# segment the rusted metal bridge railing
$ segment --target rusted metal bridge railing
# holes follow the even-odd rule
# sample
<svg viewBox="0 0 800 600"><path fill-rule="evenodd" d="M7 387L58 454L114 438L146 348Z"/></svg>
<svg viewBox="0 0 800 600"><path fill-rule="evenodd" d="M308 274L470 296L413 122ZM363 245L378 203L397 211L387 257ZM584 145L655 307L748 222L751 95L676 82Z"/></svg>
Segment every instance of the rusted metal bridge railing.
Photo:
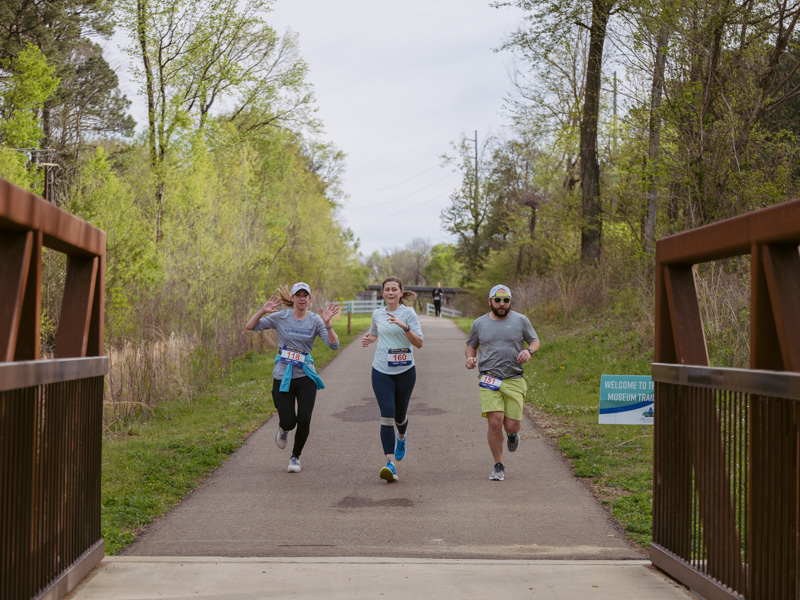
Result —
<svg viewBox="0 0 800 600"><path fill-rule="evenodd" d="M65 596L105 555L100 522L100 492L103 380L108 370L108 359L103 356L105 233L26 191L0 179L0 599L44 598L54 600ZM67 255L66 276L53 360L40 360L40 331L43 246Z"/></svg>
<svg viewBox="0 0 800 600"><path fill-rule="evenodd" d="M656 338L654 374L657 416L655 422L652 562L705 598L799 599L800 591L800 389L800 199L659 240L656 251ZM695 264L750 254L751 259L750 370L710 368L693 269Z"/></svg>

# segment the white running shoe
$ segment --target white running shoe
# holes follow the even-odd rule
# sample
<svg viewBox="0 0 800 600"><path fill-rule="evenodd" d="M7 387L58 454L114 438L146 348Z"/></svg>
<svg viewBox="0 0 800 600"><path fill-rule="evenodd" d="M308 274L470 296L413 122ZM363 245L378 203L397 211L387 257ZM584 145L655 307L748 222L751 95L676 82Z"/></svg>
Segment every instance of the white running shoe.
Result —
<svg viewBox="0 0 800 600"><path fill-rule="evenodd" d="M299 458L293 456L290 458L290 462L287 468L287 473L298 473L302 471L301 466Z"/></svg>
<svg viewBox="0 0 800 600"><path fill-rule="evenodd" d="M504 480L504 463L499 462L494 465L494 468L489 477L490 480L496 480L500 481Z"/></svg>
<svg viewBox="0 0 800 600"><path fill-rule="evenodd" d="M287 445L288 437L288 431L283 430L279 427L275 437L275 441L277 446L281 449L285 449Z"/></svg>

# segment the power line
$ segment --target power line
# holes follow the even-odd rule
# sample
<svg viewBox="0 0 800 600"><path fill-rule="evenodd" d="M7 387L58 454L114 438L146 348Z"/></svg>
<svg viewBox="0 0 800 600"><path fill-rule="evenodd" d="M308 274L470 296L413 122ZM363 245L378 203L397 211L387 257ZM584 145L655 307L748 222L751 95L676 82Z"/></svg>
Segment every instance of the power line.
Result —
<svg viewBox="0 0 800 600"><path fill-rule="evenodd" d="M439 196L432 199L427 199L420 203L396 212L366 219L350 224L353 225L360 225L365 223L383 219L391 217L411 211L431 202L444 198L443 196Z"/></svg>
<svg viewBox="0 0 800 600"><path fill-rule="evenodd" d="M415 175L397 183L391 184L387 186L373 190L369 191L361 192L356 192L352 194L353 196L364 195L382 191L401 185L418 177L432 170L440 167L439 165L435 165Z"/></svg>
<svg viewBox="0 0 800 600"><path fill-rule="evenodd" d="M370 208L383 206L407 198L425 190L453 176L456 173L450 173L445 176L424 187L403 196L397 197L382 203L376 204L371 204L359 206L353 206L350 208Z"/></svg>

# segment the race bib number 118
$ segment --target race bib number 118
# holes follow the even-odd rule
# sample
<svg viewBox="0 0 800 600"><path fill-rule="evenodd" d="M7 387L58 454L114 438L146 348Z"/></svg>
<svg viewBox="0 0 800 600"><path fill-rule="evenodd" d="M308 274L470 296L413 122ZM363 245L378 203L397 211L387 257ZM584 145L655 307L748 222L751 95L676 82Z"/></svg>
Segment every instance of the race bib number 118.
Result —
<svg viewBox="0 0 800 600"><path fill-rule="evenodd" d="M280 355L280 361L289 364L297 366L303 366L306 356L306 354L300 351L286 347L282 347Z"/></svg>

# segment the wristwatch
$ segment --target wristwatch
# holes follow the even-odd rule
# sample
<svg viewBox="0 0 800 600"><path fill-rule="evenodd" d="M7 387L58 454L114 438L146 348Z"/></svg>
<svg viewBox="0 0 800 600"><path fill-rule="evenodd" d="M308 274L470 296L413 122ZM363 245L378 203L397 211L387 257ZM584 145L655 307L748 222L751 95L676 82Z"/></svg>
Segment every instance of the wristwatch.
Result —
<svg viewBox="0 0 800 600"><path fill-rule="evenodd" d="M410 325L406 325L406 326L407 327L403 328L406 333L409 332L410 332L411 328Z"/></svg>

